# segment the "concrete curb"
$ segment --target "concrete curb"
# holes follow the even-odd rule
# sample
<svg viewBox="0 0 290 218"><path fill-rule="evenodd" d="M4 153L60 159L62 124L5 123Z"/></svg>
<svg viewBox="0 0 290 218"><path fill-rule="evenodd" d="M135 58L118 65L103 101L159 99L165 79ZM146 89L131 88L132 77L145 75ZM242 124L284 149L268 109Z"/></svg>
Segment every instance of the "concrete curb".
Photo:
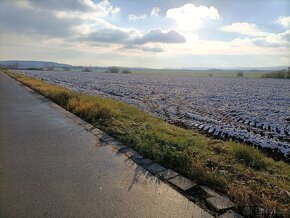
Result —
<svg viewBox="0 0 290 218"><path fill-rule="evenodd" d="M105 146L110 146L115 149L117 153L124 155L129 159L130 159L138 165L164 182L168 184L187 198L195 203L203 209L212 215L216 217L237 217L242 218L242 216L233 210L237 209L235 204L227 197L216 192L208 187L202 186L194 182L172 170L164 167L150 159L143 158L138 152L122 143L101 130L95 127L69 111L53 102L53 101L47 98L9 75L12 78L19 84L23 86L30 92L35 95L39 98L45 99L51 106L69 118L77 124L81 126L87 131L91 133L95 136L96 140ZM201 193L197 200L194 196L196 192Z"/></svg>

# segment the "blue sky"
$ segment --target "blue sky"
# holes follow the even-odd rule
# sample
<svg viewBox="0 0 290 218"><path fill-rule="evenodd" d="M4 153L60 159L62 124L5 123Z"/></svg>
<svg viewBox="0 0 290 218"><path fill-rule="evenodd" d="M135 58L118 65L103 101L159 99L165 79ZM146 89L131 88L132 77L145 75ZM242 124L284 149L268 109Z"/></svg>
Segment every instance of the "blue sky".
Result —
<svg viewBox="0 0 290 218"><path fill-rule="evenodd" d="M36 0L1 0L0 5L0 60L43 60L68 63L74 65L121 66L134 67L165 68L198 67L216 67L220 68L243 67L253 67L290 65L290 0L191 0L105 0L101 1L93 0L48 0L44 1Z"/></svg>

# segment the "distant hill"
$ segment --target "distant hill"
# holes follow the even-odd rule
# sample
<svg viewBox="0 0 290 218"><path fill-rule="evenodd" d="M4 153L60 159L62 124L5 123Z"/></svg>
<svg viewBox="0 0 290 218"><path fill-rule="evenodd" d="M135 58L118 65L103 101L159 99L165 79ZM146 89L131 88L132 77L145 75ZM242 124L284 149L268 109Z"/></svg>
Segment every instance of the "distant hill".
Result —
<svg viewBox="0 0 290 218"><path fill-rule="evenodd" d="M45 68L49 67L58 68L68 67L72 67L71 65L58 63L54 62L40 61L22 61L14 60L10 60L8 61L0 61L0 65L8 67L17 65L18 68Z"/></svg>

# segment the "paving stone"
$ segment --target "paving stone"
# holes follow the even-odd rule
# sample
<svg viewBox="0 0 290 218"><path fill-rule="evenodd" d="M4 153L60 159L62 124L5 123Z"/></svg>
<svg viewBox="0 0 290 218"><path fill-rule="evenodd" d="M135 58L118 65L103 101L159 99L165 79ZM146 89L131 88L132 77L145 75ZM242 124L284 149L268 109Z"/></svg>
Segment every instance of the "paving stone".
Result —
<svg viewBox="0 0 290 218"><path fill-rule="evenodd" d="M197 184L190 180L182 176L177 176L173 178L168 180L168 182L169 182L174 185L181 189L181 190L185 191L196 186Z"/></svg>
<svg viewBox="0 0 290 218"><path fill-rule="evenodd" d="M154 174L155 174L159 172L167 170L166 169L166 168L156 163L154 163L148 166L144 166L145 169Z"/></svg>
<svg viewBox="0 0 290 218"><path fill-rule="evenodd" d="M89 131L95 128L94 126L88 123L84 126L85 129Z"/></svg>
<svg viewBox="0 0 290 218"><path fill-rule="evenodd" d="M139 158L134 158L135 163L143 167L147 167L146 166L148 167L151 163L152 165L153 161L149 159Z"/></svg>
<svg viewBox="0 0 290 218"><path fill-rule="evenodd" d="M114 141L112 141L108 142L108 145L110 145L117 149L118 150L124 149L129 147L127 147L127 146L120 142L116 140Z"/></svg>
<svg viewBox="0 0 290 218"><path fill-rule="evenodd" d="M80 121L79 120L80 118L71 112L69 111L67 111L65 112L67 116L76 122L76 123Z"/></svg>
<svg viewBox="0 0 290 218"><path fill-rule="evenodd" d="M206 199L206 201L209 205L210 206L215 210L218 211L225 209L227 209L231 208L235 206L233 202L226 197L222 196L217 197L213 196L215 197L210 197Z"/></svg>
<svg viewBox="0 0 290 218"><path fill-rule="evenodd" d="M100 141L105 142L115 141L115 139L114 138L110 136L105 133L101 134L99 137Z"/></svg>
<svg viewBox="0 0 290 218"><path fill-rule="evenodd" d="M87 124L87 123L80 118L75 118L74 121L79 125L83 127Z"/></svg>
<svg viewBox="0 0 290 218"><path fill-rule="evenodd" d="M231 210L230 210L225 213L217 217L220 218L245 218L243 216Z"/></svg>
<svg viewBox="0 0 290 218"><path fill-rule="evenodd" d="M95 135L95 136L99 136L103 134L104 133L100 130L96 128L92 130L91 133Z"/></svg>
<svg viewBox="0 0 290 218"><path fill-rule="evenodd" d="M164 171L158 173L158 177L159 176L165 179L170 179L174 177L178 176L178 173L170 169L168 169Z"/></svg>
<svg viewBox="0 0 290 218"><path fill-rule="evenodd" d="M78 124L84 127L88 124L88 123L80 118L79 119L79 120Z"/></svg>
<svg viewBox="0 0 290 218"><path fill-rule="evenodd" d="M134 150L130 148L123 148L125 149L120 149L119 152L123 153L130 158L134 159L138 158L142 158L142 157L139 153Z"/></svg>
<svg viewBox="0 0 290 218"><path fill-rule="evenodd" d="M78 117L69 111L62 108L62 112L67 116L72 119L75 119L73 118Z"/></svg>
<svg viewBox="0 0 290 218"><path fill-rule="evenodd" d="M205 193L207 197L220 197L221 195L216 192L212 189L208 188L210 187L204 186L200 186L200 187L203 192L204 193Z"/></svg>

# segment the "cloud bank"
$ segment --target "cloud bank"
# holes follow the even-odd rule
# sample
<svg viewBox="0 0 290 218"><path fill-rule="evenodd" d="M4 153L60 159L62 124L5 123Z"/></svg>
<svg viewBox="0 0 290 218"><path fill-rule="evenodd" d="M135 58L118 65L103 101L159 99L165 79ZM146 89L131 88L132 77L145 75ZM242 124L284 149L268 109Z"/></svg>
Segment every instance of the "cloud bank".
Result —
<svg viewBox="0 0 290 218"><path fill-rule="evenodd" d="M266 33L261 31L257 26L257 25L251 23L243 22L236 22L238 23L233 23L229 25L224 26L220 28L221 31L228 32L238 33L243 35L254 36L265 36L268 34Z"/></svg>
<svg viewBox="0 0 290 218"><path fill-rule="evenodd" d="M220 16L218 10L214 7L213 6L209 7L201 5L200 6L196 6L192 3L188 3L180 7L174 8L167 10L166 15L167 18L170 18L178 22L179 26L184 29L196 29L200 27L202 21L210 19L212 20L216 20L220 18Z"/></svg>
<svg viewBox="0 0 290 218"><path fill-rule="evenodd" d="M109 43L119 44L136 45L140 44L141 45L149 43L185 43L186 41L185 37L176 31L175 30L163 31L159 29L153 30L143 35L142 35L135 30L126 30L118 28L114 29L104 29L98 30L94 32L83 37L82 36L82 40L89 41Z"/></svg>

